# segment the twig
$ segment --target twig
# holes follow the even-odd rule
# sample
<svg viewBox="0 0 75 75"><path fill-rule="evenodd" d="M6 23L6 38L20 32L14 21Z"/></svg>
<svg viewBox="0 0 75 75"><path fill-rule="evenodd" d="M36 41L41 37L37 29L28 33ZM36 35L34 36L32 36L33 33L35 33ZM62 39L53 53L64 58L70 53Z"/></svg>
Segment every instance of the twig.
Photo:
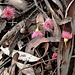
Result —
<svg viewBox="0 0 75 75"><path fill-rule="evenodd" d="M74 58L75 58L75 54L74 56L71 57Z"/></svg>
<svg viewBox="0 0 75 75"><path fill-rule="evenodd" d="M54 75L58 67L56 67L56 68L52 74L53 75Z"/></svg>
<svg viewBox="0 0 75 75"><path fill-rule="evenodd" d="M24 68L19 70L18 72L22 71L23 70L28 68L33 67L42 63L44 63L50 61L56 60L58 58L53 58L55 59L50 59L42 62L38 62L35 64L28 66L30 67L26 67Z"/></svg>
<svg viewBox="0 0 75 75"><path fill-rule="evenodd" d="M10 5L7 3L0 3L0 5Z"/></svg>

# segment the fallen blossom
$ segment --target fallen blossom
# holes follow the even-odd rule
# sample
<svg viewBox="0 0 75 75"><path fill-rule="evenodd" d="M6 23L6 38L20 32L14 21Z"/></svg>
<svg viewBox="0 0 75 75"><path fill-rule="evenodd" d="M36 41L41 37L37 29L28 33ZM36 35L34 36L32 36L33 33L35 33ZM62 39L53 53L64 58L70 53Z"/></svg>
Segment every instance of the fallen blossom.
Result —
<svg viewBox="0 0 75 75"><path fill-rule="evenodd" d="M72 33L65 31L63 31L62 34L62 38L64 38L65 46L66 44L69 38L70 40L73 36Z"/></svg>
<svg viewBox="0 0 75 75"><path fill-rule="evenodd" d="M15 13L15 9L8 6L4 9L2 18L12 19L14 17Z"/></svg>
<svg viewBox="0 0 75 75"><path fill-rule="evenodd" d="M34 38L39 36L42 37L45 35L40 31L39 32L38 26L34 32L33 30L33 33L31 37Z"/></svg>
<svg viewBox="0 0 75 75"><path fill-rule="evenodd" d="M57 53L55 53L52 55L52 59L57 58ZM57 62L57 60L54 61Z"/></svg>
<svg viewBox="0 0 75 75"><path fill-rule="evenodd" d="M71 39L72 37L72 33L65 31L63 31L62 34L62 38L64 38Z"/></svg>
<svg viewBox="0 0 75 75"><path fill-rule="evenodd" d="M45 35L40 31L34 31L32 35L32 38L39 37L37 36L43 37Z"/></svg>
<svg viewBox="0 0 75 75"><path fill-rule="evenodd" d="M48 17L44 23L44 28L48 31L50 31L50 29L53 29L53 23L52 19L49 18Z"/></svg>

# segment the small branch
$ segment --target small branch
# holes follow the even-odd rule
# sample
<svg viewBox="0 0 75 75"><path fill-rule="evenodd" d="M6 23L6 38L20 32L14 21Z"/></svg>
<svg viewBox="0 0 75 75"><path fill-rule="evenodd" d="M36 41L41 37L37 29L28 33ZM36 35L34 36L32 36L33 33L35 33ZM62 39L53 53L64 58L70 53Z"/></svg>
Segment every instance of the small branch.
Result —
<svg viewBox="0 0 75 75"><path fill-rule="evenodd" d="M75 55L74 55L70 58L75 58Z"/></svg>
<svg viewBox="0 0 75 75"><path fill-rule="evenodd" d="M28 68L33 67L42 63L44 63L50 61L56 60L58 58L53 58L55 59L50 59L42 62L38 62L35 64L28 66L30 67L26 67L24 68L19 70L19 72L23 70Z"/></svg>
<svg viewBox="0 0 75 75"><path fill-rule="evenodd" d="M56 68L52 74L53 75L54 75L58 67L56 67Z"/></svg>

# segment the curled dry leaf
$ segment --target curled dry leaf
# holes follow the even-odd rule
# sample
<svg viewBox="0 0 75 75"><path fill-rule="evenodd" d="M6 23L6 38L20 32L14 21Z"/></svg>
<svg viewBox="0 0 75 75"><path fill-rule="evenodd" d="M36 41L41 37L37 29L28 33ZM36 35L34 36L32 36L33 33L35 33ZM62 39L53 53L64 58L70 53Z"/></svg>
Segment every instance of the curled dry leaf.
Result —
<svg viewBox="0 0 75 75"><path fill-rule="evenodd" d="M54 42L59 42L60 41L60 37L55 38L57 37L46 37L48 38L42 37L38 37L33 39L27 44L26 50L25 48L25 51L33 54L34 52L35 51L31 50L31 48L35 48L41 44L42 43L47 42L51 42L49 41ZM39 42L39 40L40 40L40 41Z"/></svg>

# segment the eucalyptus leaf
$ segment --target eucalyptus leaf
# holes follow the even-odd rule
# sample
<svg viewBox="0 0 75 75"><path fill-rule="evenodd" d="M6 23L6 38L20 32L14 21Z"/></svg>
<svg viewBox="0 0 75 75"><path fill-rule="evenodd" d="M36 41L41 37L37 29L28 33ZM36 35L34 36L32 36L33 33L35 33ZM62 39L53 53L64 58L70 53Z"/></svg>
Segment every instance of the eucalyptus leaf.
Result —
<svg viewBox="0 0 75 75"><path fill-rule="evenodd" d="M9 0L9 2L8 3L12 5L16 8L20 10L25 10L26 8L27 2L26 4L25 0Z"/></svg>

